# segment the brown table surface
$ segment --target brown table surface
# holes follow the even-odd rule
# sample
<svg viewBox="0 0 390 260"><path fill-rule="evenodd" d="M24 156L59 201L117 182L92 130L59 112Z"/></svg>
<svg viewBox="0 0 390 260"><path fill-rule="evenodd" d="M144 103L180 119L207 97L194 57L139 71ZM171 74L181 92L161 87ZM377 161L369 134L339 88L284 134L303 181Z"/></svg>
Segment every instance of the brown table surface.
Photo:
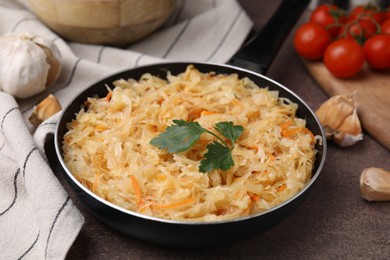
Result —
<svg viewBox="0 0 390 260"><path fill-rule="evenodd" d="M390 169L390 152L364 132L364 140L351 147L341 148L329 142L327 159L320 177L309 195L296 211L277 226L252 238L233 244L212 248L190 249L171 248L150 244L122 234L112 229L94 217L89 210L81 203L58 170L58 162L49 155L49 159L57 175L74 202L85 217L85 224L70 250L66 259L250 259L254 258L271 259L390 259L390 202L368 202L362 199L359 188L359 177L364 168L373 166ZM267 76L285 85L305 100L312 109L317 109L328 97L309 74L293 49L291 33L268 71ZM254 22L256 30L260 29L272 13L278 1L264 1L239 0ZM298 23L304 21L307 12ZM48 149L53 149L51 144Z"/></svg>

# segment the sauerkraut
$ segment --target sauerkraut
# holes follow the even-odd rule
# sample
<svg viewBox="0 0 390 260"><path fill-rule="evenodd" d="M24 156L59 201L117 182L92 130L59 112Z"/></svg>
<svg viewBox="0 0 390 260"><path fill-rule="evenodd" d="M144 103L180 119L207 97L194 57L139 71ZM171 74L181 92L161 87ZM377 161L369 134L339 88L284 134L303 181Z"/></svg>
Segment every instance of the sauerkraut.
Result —
<svg viewBox="0 0 390 260"><path fill-rule="evenodd" d="M202 73L190 64L184 72L177 75L167 74L167 80L145 73L139 80L131 79L119 79L113 83L115 87L108 90L108 96L101 98L90 96L73 121L67 124L68 132L64 135L63 147L65 164L80 183L102 198L125 209L160 218L185 221L216 221L232 219L267 210L290 198L302 189L311 177L316 153L315 144L321 137L315 136L306 128L304 119L296 117L297 104L278 96L278 91L271 91L266 87L259 87L248 78L240 78L235 74ZM211 135L202 135L200 140L189 150L178 154L170 154L152 145L150 141L171 125L173 119L180 119L199 122L204 128L212 129L215 124L222 121L230 121L245 128L243 135L238 139L232 152L234 164L228 171L214 170L206 174L199 171L199 163L206 150L206 145L217 138Z"/></svg>

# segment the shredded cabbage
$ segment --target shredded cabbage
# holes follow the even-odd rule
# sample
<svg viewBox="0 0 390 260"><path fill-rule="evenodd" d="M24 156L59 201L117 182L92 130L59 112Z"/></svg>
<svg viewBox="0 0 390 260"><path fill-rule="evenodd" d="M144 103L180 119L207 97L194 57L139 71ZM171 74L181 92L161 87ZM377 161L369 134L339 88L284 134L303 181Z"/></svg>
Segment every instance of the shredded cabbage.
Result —
<svg viewBox="0 0 390 260"><path fill-rule="evenodd" d="M70 171L83 185L102 198L125 209L164 219L191 221L215 221L232 219L263 211L273 207L290 198L302 189L311 177L316 153L315 143L320 140L320 136L314 136L305 126L305 120L295 116L298 105L285 98L278 97L278 92L259 87L248 78L240 78L235 74L226 75L213 73L202 73L192 66L188 66L185 72L175 76L168 73L167 80L145 73L138 81L133 79L120 79L114 82L114 86L104 98L90 97L71 123L67 124L68 132L64 135L63 147L65 163ZM211 135L202 135L200 140L188 151L178 154L169 154L150 144L150 140L157 136L172 124L172 119L181 119L189 121L197 121L205 128L211 129L217 123L223 121L231 121L236 125L241 125L246 129L235 145L232 154L235 165L226 171L216 170L209 173L203 173L198 170L200 161L206 151L206 145L216 139Z"/></svg>

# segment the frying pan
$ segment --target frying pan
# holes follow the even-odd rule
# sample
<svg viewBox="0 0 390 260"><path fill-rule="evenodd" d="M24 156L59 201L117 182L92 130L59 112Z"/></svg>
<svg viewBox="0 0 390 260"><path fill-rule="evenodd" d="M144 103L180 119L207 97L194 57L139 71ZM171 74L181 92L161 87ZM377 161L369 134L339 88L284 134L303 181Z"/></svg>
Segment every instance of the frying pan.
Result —
<svg viewBox="0 0 390 260"><path fill-rule="evenodd" d="M80 200L86 205L97 218L113 228L127 235L146 241L157 244L178 247L196 247L215 246L234 242L242 240L264 231L274 226L290 215L302 202L308 195L321 172L326 156L326 141L316 145L317 153L311 179L299 193L279 205L264 212L228 221L202 222L188 222L162 219L144 215L121 208L97 196L81 184L72 174L63 161L63 154L62 145L64 135L67 131L66 124L72 121L87 98L93 96L103 97L107 95L107 86L113 88L112 82L121 78L126 79L130 78L139 79L145 72L165 79L168 71L174 75L184 72L188 65L192 64L202 72L214 72L224 74L236 73L240 78L248 77L259 86L279 91L279 96L287 98L298 104L297 116L306 119L307 127L316 135L320 135L325 140L324 132L315 114L303 100L283 85L261 74L245 69L230 65L199 62L171 62L154 64L135 68L118 73L96 82L76 96L63 111L56 128L54 144L57 156L67 180Z"/></svg>

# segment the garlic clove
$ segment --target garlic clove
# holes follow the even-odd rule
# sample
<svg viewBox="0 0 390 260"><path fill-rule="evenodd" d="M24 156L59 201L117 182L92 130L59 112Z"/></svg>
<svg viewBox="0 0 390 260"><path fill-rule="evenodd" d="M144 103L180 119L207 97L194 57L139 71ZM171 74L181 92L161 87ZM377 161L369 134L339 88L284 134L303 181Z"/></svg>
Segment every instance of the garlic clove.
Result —
<svg viewBox="0 0 390 260"><path fill-rule="evenodd" d="M346 117L353 113L353 107L349 98L345 96L338 95L332 97L325 102L320 106L316 112L317 116L322 120L324 124L332 129L338 129L343 123Z"/></svg>
<svg viewBox="0 0 390 260"><path fill-rule="evenodd" d="M371 167L363 170L360 177L360 190L363 198L369 201L390 201L390 172L381 168Z"/></svg>
<svg viewBox="0 0 390 260"><path fill-rule="evenodd" d="M42 48L45 53L46 56L46 60L50 67L47 78L46 85L49 85L55 81L59 76L62 69L61 56L61 55L56 45L44 39L39 37L34 37L34 41L38 46Z"/></svg>
<svg viewBox="0 0 390 260"><path fill-rule="evenodd" d="M55 81L58 77L62 68L60 55L58 50L54 45L39 37L29 33L19 34L8 33L0 36L0 89L12 95L17 98L26 98L37 94L45 90L47 85Z"/></svg>
<svg viewBox="0 0 390 260"><path fill-rule="evenodd" d="M341 147L350 146L363 139L361 124L357 112L357 105L355 101L355 92L351 95L337 95L330 98L326 101L317 109L316 114L320 122L325 130L325 134L328 140L332 140Z"/></svg>
<svg viewBox="0 0 390 260"><path fill-rule="evenodd" d="M351 106L353 106L353 111L347 116L343 122L337 129L339 131L350 134L351 135L357 135L361 134L362 130L360 121L358 117L356 104L353 103Z"/></svg>
<svg viewBox="0 0 390 260"><path fill-rule="evenodd" d="M37 126L47 119L61 110L62 108L58 100L54 95L50 94L44 99L36 106L35 105L32 113L29 117L29 121L30 121L32 125Z"/></svg>

